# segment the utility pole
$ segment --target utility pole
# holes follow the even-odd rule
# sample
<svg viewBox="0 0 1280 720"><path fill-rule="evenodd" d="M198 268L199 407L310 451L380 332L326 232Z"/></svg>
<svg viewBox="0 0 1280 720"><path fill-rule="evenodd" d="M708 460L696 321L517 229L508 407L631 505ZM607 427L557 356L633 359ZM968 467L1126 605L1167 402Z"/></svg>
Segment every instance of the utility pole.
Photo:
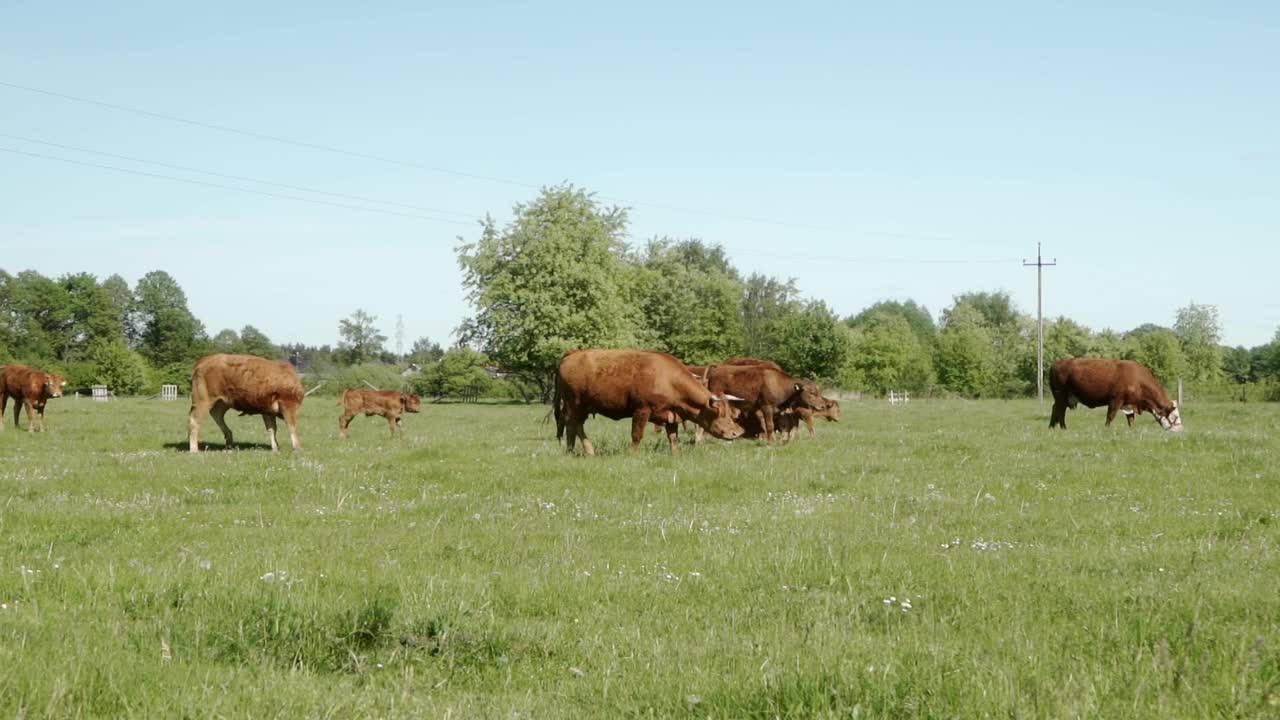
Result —
<svg viewBox="0 0 1280 720"><path fill-rule="evenodd" d="M1043 261L1041 253L1041 245L1038 241L1036 261L1033 263L1023 260L1023 265L1027 267L1033 266L1037 268L1037 309L1038 331L1037 374L1037 389L1039 401L1042 405L1044 401L1043 385L1044 375L1044 336L1043 313L1043 287L1042 276L1044 267L1057 265L1056 258L1050 262Z"/></svg>

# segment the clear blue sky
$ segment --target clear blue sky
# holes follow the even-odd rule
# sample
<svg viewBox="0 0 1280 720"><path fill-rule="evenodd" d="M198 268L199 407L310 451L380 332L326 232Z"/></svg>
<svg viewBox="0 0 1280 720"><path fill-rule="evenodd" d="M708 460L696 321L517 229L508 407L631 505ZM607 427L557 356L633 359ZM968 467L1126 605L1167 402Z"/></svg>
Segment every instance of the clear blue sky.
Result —
<svg viewBox="0 0 1280 720"><path fill-rule="evenodd" d="M1280 5L1273 2L975 2L963 3L410 3L3 3L0 7L0 81L515 182L505 183L364 160L206 129L0 86L0 133L449 212L455 220L488 212L503 220L540 185L567 180L632 207L632 239L693 236L724 245L741 270L796 277L803 292L845 315L883 298L915 298L936 314L962 291L1008 289L1023 310L1035 313L1034 271L1020 266L1039 240L1061 264L1046 271L1046 312L1121 331L1146 322L1171 324L1176 307L1193 301L1218 305L1228 344L1268 342L1280 317ZM157 267L175 275L210 332L253 323L276 341L336 342L337 320L360 306L375 314L389 337L402 313L408 342L422 334L444 342L466 312L453 251L458 237L475 238L475 226L348 210L0 153L0 266L15 271L120 273L131 281ZM0 147L293 195L299 192L159 168L0 136ZM965 264L871 262L867 259L1008 260ZM437 214L388 204L375 206L413 215Z"/></svg>

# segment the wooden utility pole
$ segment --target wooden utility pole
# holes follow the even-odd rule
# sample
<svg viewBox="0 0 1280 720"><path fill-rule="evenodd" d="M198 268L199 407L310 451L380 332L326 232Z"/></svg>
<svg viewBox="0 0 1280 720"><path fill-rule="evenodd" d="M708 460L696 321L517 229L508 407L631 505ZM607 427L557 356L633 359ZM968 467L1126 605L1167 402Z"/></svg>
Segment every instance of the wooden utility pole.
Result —
<svg viewBox="0 0 1280 720"><path fill-rule="evenodd" d="M1044 402L1043 384L1044 380L1044 347L1043 304L1043 287L1042 276L1044 267L1057 265L1056 258L1050 262L1043 261L1041 253L1041 245L1038 241L1036 259L1034 263L1024 260L1023 265L1029 267L1034 265L1037 269L1037 309L1038 331L1037 374L1037 391L1040 404Z"/></svg>

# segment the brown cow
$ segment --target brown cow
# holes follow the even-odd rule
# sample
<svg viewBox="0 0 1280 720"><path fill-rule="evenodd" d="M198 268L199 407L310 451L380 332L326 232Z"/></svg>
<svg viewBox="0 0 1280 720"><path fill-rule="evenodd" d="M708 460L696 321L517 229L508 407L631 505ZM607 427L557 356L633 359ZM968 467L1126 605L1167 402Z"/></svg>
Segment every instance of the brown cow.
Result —
<svg viewBox="0 0 1280 720"><path fill-rule="evenodd" d="M233 445L233 436L223 417L228 409L234 409L244 415L262 415L273 452L278 450L276 435L276 417L283 418L289 430L292 447L295 451L301 449L297 433L297 413L304 400L304 392L296 371L288 362L268 360L257 356L220 353L204 356L194 364L191 387L192 402L189 417L189 450L197 453L201 418L208 412L222 430L228 449Z"/></svg>
<svg viewBox="0 0 1280 720"><path fill-rule="evenodd" d="M397 429L401 429L401 417L404 412L419 413L421 406L421 399L418 395L389 390L375 390L364 388L349 388L343 392L342 401L345 410L339 420L340 437L348 438L348 427L354 416L363 413L367 416L380 415L387 419L391 434L395 436Z"/></svg>
<svg viewBox="0 0 1280 720"><path fill-rule="evenodd" d="M673 453L678 450L678 426L681 419L690 419L716 437L731 440L741 435L742 429L734 419L732 406L724 395L713 395L694 378L682 362L667 353L632 350L581 349L568 352L561 359L557 372L553 409L557 426L557 439L566 435L567 450L572 452L577 438L582 440L585 454L594 455L594 447L583 431L588 415L597 414L616 420L630 417L632 421L632 451L637 449L649 422L665 426Z"/></svg>
<svg viewBox="0 0 1280 720"><path fill-rule="evenodd" d="M747 357L737 356L739 357L730 357L719 364L726 365L757 366L768 367L776 370L785 372L779 364L773 361Z"/></svg>
<svg viewBox="0 0 1280 720"><path fill-rule="evenodd" d="M47 401L52 398L61 397L66 385L65 379L61 375L46 373L33 367L17 364L0 366L0 431L4 430L4 417L9 399L13 398L15 402L14 413L14 427L18 427L21 407L25 407L28 421L28 432L36 432L37 419L40 433L46 431L44 411Z"/></svg>
<svg viewBox="0 0 1280 720"><path fill-rule="evenodd" d="M761 418L767 443L772 444L775 429L774 416L782 410L798 407L806 407L816 410L825 410L826 404L815 384L810 381L794 379L784 372L763 364L755 365L715 365L708 372L708 390L714 393L736 396L742 399L739 407L746 414L759 413Z"/></svg>
<svg viewBox="0 0 1280 720"><path fill-rule="evenodd" d="M1049 378L1054 401L1049 428L1065 426L1066 409L1077 407L1077 401L1090 408L1106 405L1108 409L1105 425L1109 426L1119 411L1124 410L1130 427L1134 426L1134 414L1150 411L1165 430L1182 432L1183 426L1176 403L1171 401L1163 388L1156 380L1148 368L1134 361L1096 358L1067 358L1053 364Z"/></svg>

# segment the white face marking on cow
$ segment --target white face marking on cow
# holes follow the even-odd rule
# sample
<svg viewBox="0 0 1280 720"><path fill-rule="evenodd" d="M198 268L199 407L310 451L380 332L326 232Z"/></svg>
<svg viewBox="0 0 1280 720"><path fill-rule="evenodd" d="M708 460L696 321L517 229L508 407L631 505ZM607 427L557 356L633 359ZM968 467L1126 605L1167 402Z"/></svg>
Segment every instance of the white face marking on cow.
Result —
<svg viewBox="0 0 1280 720"><path fill-rule="evenodd" d="M1173 405L1173 409L1167 417L1163 419L1162 424L1166 430L1174 432L1182 432L1184 428L1176 401Z"/></svg>

